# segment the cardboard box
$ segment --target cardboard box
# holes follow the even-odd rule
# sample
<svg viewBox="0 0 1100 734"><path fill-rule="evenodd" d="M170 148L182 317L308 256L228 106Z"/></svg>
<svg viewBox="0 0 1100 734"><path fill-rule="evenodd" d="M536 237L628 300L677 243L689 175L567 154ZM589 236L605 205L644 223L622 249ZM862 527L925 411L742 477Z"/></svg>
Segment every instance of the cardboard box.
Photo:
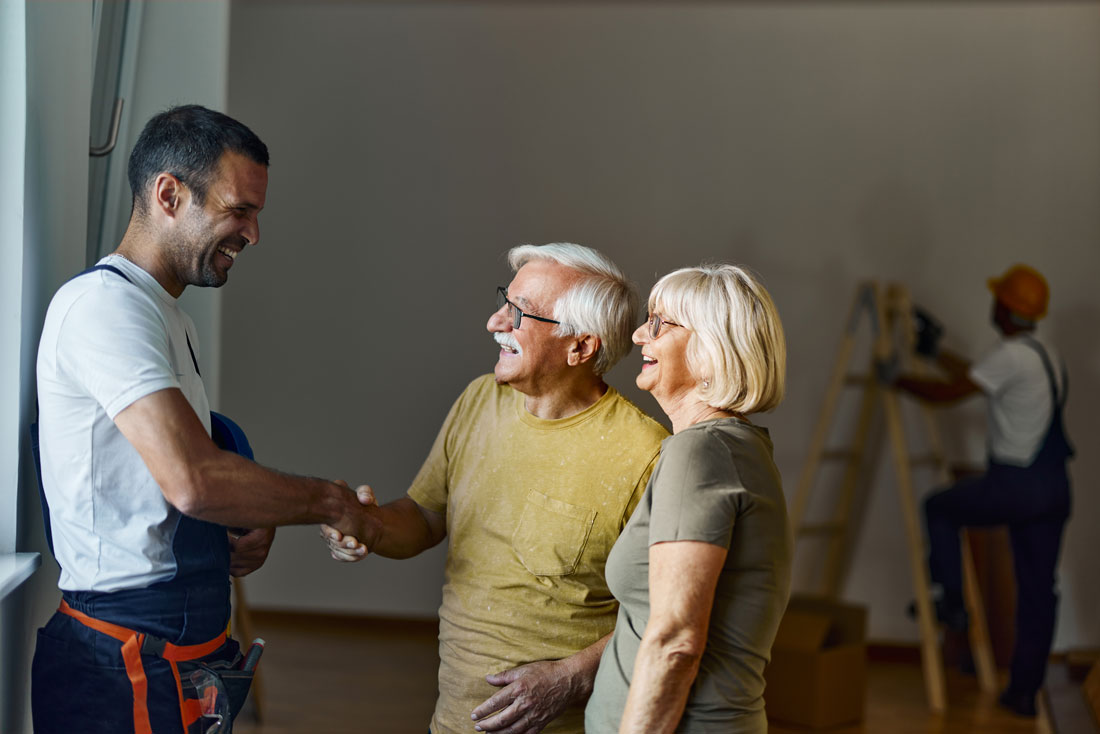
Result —
<svg viewBox="0 0 1100 734"><path fill-rule="evenodd" d="M1083 685L1082 689L1087 705L1091 711L1097 725L1100 726L1100 662L1097 662L1092 668Z"/></svg>
<svg viewBox="0 0 1100 734"><path fill-rule="evenodd" d="M791 597L773 645L771 661L765 671L766 688L764 694L767 716L777 722L819 728L858 722L863 718L866 695L867 666L865 640L866 628L866 608L832 600L803 596Z"/></svg>

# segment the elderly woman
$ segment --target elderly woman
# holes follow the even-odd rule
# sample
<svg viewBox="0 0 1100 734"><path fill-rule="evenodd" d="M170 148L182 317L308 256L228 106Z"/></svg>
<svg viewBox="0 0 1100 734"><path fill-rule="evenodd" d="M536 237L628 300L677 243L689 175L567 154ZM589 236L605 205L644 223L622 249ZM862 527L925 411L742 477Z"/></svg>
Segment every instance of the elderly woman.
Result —
<svg viewBox="0 0 1100 734"><path fill-rule="evenodd" d="M661 455L641 502L611 552L606 565L607 584L621 604L613 638L604 652L586 712L586 732L720 732L724 734L766 732L763 671L789 594L792 546L780 476L772 460L772 444L766 429L752 424L749 415L776 407L784 393L785 345L781 323L769 294L749 273L730 264L677 270L658 280L649 297L650 319L632 335L644 358L637 386L652 393L671 420L674 434L663 442Z"/></svg>

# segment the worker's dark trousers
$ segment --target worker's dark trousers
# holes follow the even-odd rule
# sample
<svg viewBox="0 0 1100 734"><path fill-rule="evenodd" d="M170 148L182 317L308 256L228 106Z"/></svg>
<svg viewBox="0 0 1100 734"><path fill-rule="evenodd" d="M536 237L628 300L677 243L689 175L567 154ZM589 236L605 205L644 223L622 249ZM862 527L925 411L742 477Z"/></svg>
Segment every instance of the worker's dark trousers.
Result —
<svg viewBox="0 0 1100 734"><path fill-rule="evenodd" d="M35 734L126 734L134 731L133 690L123 662L120 641L89 628L70 616L57 612L39 632L32 667L32 715ZM225 631L229 613L228 576L220 584L171 589L154 587L110 593L67 592L63 595L70 606L93 617L161 637L176 644L200 644ZM156 734L182 734L179 695L169 664L156 656L142 655L148 685L147 699L151 726ZM238 644L232 639L209 660L231 660L237 654Z"/></svg>
<svg viewBox="0 0 1100 734"><path fill-rule="evenodd" d="M1053 637L1057 611L1056 570L1064 527L1069 515L1071 504L1069 483L1064 461L1038 462L1029 468L990 463L985 475L964 479L927 499L924 506L930 549L930 569L932 580L943 587L945 598L959 600L962 596L960 528L1008 525L1013 552L1017 589L1016 640L1011 667L1010 690L1017 694L1032 695L1042 686Z"/></svg>

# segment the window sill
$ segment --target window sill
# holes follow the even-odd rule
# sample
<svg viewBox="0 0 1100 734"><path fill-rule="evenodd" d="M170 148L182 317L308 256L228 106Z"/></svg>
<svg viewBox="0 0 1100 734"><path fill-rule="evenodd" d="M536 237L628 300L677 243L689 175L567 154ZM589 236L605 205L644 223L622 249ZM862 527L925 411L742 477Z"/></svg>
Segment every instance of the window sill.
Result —
<svg viewBox="0 0 1100 734"><path fill-rule="evenodd" d="M31 576L41 563L41 557L39 553L19 553L9 554L0 554L0 599L4 598L18 587Z"/></svg>

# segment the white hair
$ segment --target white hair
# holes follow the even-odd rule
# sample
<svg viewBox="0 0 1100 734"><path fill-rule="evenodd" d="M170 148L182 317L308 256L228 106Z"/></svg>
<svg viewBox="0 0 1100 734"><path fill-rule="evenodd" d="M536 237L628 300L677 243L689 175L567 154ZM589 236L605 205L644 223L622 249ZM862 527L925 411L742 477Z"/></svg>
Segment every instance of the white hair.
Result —
<svg viewBox="0 0 1100 734"><path fill-rule="evenodd" d="M554 305L553 318L561 323L554 329L557 336L570 337L591 334L597 337L600 343L593 365L594 372L598 375L604 374L632 349L631 336L637 316L637 292L622 271L605 256L593 249L572 243L553 243L540 246L526 244L512 248L508 253L508 261L513 271L517 271L525 264L533 260L549 260L579 272L582 276Z"/></svg>
<svg viewBox="0 0 1100 734"><path fill-rule="evenodd" d="M785 389L786 346L782 325L772 299L761 283L745 269L728 263L681 269L665 275L654 285L649 298L649 309L690 330L691 335L686 348L688 365L699 384L697 391L706 404L727 411L746 414L771 410L781 402Z"/></svg>

